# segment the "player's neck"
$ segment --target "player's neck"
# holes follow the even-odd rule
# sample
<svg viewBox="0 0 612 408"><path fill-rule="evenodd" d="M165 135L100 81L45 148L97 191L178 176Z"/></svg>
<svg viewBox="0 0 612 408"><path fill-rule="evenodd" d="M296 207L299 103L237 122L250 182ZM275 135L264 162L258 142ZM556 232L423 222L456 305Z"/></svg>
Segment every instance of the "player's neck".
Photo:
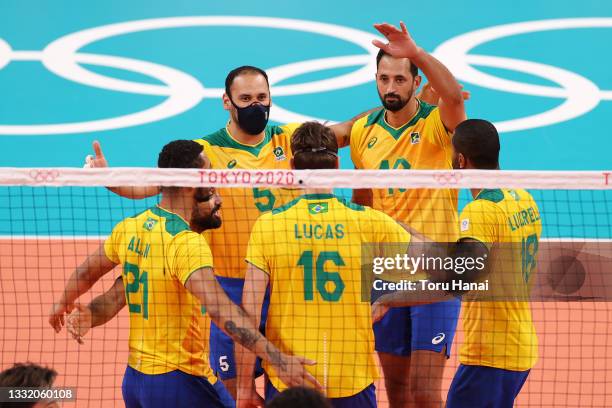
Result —
<svg viewBox="0 0 612 408"><path fill-rule="evenodd" d="M415 116L418 111L420 106L419 102L416 98L412 98L403 108L399 110L394 112L386 110L385 119L389 125L395 128L399 128L407 123Z"/></svg>
<svg viewBox="0 0 612 408"><path fill-rule="evenodd" d="M241 128L239 127L237 123L230 119L227 126L227 129L230 135L233 139L242 144L249 145L256 145L263 140L265 135L265 131L263 131L257 135L252 135L246 132Z"/></svg>
<svg viewBox="0 0 612 408"><path fill-rule="evenodd" d="M303 190L304 195L310 195L329 194L333 194L333 189L329 188L307 188Z"/></svg>
<svg viewBox="0 0 612 408"><path fill-rule="evenodd" d="M162 191L162 197L160 201L159 206L165 210L180 216L186 221L189 222L193 206L193 197L186 197L180 194L164 193Z"/></svg>

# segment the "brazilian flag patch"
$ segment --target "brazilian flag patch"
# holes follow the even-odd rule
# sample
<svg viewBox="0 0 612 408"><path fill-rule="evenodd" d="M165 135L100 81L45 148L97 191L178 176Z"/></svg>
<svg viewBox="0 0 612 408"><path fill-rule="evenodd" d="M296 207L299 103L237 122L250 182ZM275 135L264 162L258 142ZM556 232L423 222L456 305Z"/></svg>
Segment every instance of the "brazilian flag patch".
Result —
<svg viewBox="0 0 612 408"><path fill-rule="evenodd" d="M315 214L324 213L328 212L328 203L326 202L321 202L319 203L309 203L308 208L310 214Z"/></svg>
<svg viewBox="0 0 612 408"><path fill-rule="evenodd" d="M157 220L152 218L148 218L145 222L143 226L144 229L148 231L152 231L157 222Z"/></svg>

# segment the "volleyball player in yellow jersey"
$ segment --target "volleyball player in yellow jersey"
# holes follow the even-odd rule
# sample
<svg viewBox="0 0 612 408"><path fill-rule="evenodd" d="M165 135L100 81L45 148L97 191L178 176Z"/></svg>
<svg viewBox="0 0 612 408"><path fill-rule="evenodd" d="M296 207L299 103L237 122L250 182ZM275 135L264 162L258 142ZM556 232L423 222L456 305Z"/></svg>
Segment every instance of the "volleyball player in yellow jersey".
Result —
<svg viewBox="0 0 612 408"><path fill-rule="evenodd" d="M353 125L350 138L351 157L357 169L451 169L451 135L456 125L465 119L465 114L461 87L444 65L415 44L402 22L401 31L388 24L374 26L389 40L389 44L375 43L381 49L377 57L376 84L384 108L358 120ZM439 407L443 402L441 386L444 366L453 340L461 302L452 300L446 303L393 309L375 326L376 344L384 374L388 398L391 407L417 406L422 407ZM457 192L452 190L400 189L355 190L354 201L373 207L408 225L429 238L441 242L454 242L458 236L457 219ZM428 81L440 97L439 106L432 106L414 97L421 80L418 70L422 70Z"/></svg>
<svg viewBox="0 0 612 408"><path fill-rule="evenodd" d="M64 313L72 307L76 299L90 289L96 281L120 263L123 267L123 281L125 288L125 299L130 311L129 361L122 388L126 407L133 408L217 406L222 406L218 393L215 389L216 377L212 374L206 356L201 321L201 307L205 307L210 315L235 340L272 361L290 381L300 384L309 379L314 380L301 366L303 359L283 355L252 326L242 310L230 301L214 278L212 254L200 231L221 226L220 208L221 202L214 189L200 188L162 187L161 203L119 223L105 243L86 260L71 276L58 303L54 305L48 320L58 332L64 323ZM159 168L210 168L210 163L197 143L185 140L172 142L165 146L159 157Z"/></svg>
<svg viewBox="0 0 612 408"><path fill-rule="evenodd" d="M195 140L203 146L213 169L290 169L291 150L290 139L293 132L299 124L278 125L268 125L268 116L272 101L267 75L264 70L251 66L242 66L230 71L225 80L225 92L222 98L224 109L229 112L230 118L226 126L218 131ZM224 222L221 228L205 234L215 258L215 272L219 282L231 299L236 303L240 302L245 273L243 261L251 228L259 215L282 205L295 197L295 191L284 189L246 188L218 189L224 200ZM214 324L210 328L210 361L216 375L223 380L229 392L235 396L235 384L236 370L233 341ZM127 198L144 198L158 193L157 188L116 187L109 189ZM339 146L347 145L353 119L331 126ZM95 167L106 167L107 163L97 142L93 145L96 155L91 164Z"/></svg>
<svg viewBox="0 0 612 408"><path fill-rule="evenodd" d="M370 303L362 298L362 243L404 243L406 248L412 237L397 222L382 212L347 202L333 194L331 189L306 189L294 201L259 217L251 232L246 258L248 266L242 303L245 310L255 321L260 315L266 287L270 285L270 300L266 326L266 336L285 352L317 358L320 363L311 371L318 380L334 407L376 407L374 382L377 377ZM330 129L313 121L302 125L294 132L291 143L294 155L292 163L295 169L338 169L337 144ZM239 352L239 381L238 406L243 407L260 402L253 388L253 358ZM266 401L287 387L273 366L263 362L269 380L266 386Z"/></svg>
<svg viewBox="0 0 612 408"><path fill-rule="evenodd" d="M460 365L448 393L447 408L476 408L483 407L510 408L537 360L538 344L528 299L528 291L535 271L538 246L542 227L538 207L530 194L526 190L500 189L472 189L473 201L464 208L460 217L460 239L455 249L457 257L487 259L488 266L481 271L474 269L458 276L451 273L447 280L451 281L456 278L464 282L489 281L490 286L487 292L465 294L462 304L464 309L463 322L465 338L460 350ZM453 167L460 169L499 169L499 139L495 126L484 120L470 119L457 126L453 141L454 152ZM380 304L411 304L410 299L421 294L414 293L398 293L381 297L374 306L376 310Z"/></svg>

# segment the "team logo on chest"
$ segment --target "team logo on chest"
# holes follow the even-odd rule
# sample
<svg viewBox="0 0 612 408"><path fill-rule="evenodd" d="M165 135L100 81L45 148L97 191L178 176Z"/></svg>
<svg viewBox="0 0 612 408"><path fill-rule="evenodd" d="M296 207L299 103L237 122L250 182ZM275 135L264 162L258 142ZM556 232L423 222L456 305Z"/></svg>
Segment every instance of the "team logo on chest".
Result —
<svg viewBox="0 0 612 408"><path fill-rule="evenodd" d="M227 164L227 168L231 169L233 168L237 165L237 161L234 159L230 161Z"/></svg>
<svg viewBox="0 0 612 408"><path fill-rule="evenodd" d="M420 136L419 132L412 132L410 136L411 144L416 144L420 143Z"/></svg>
<svg viewBox="0 0 612 408"><path fill-rule="evenodd" d="M144 229L148 231L152 231L157 222L158 221L152 218L148 218L145 222L143 226Z"/></svg>
<svg viewBox="0 0 612 408"><path fill-rule="evenodd" d="M278 146L274 148L273 153L275 157L275 160L278 161L285 160L286 158L284 151L282 147L283 146Z"/></svg>
<svg viewBox="0 0 612 408"><path fill-rule="evenodd" d="M328 212L329 208L328 207L328 203L324 202L319 202L321 203L309 203L308 208L310 214L315 214L324 213Z"/></svg>

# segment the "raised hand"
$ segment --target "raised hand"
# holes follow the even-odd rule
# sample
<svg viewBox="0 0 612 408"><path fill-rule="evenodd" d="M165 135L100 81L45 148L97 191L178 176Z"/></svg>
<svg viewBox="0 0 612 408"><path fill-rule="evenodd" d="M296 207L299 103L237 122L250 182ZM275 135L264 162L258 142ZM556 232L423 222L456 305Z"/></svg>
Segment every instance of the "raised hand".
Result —
<svg viewBox="0 0 612 408"><path fill-rule="evenodd" d="M94 168L103 168L108 167L108 163L102 151L100 143L98 141L94 141L93 144L94 156L88 155L85 160L85 167Z"/></svg>
<svg viewBox="0 0 612 408"><path fill-rule="evenodd" d="M378 40L373 40L373 44L377 47L380 48L390 55L397 58L415 58L423 51L410 36L404 23L400 21L401 31L389 23L375 24L374 26L389 42L386 44Z"/></svg>
<svg viewBox="0 0 612 408"><path fill-rule="evenodd" d="M79 344L84 344L82 337L92 328L92 312L88 307L81 304L75 303L74 305L74 309L70 315L66 319L66 329Z"/></svg>

